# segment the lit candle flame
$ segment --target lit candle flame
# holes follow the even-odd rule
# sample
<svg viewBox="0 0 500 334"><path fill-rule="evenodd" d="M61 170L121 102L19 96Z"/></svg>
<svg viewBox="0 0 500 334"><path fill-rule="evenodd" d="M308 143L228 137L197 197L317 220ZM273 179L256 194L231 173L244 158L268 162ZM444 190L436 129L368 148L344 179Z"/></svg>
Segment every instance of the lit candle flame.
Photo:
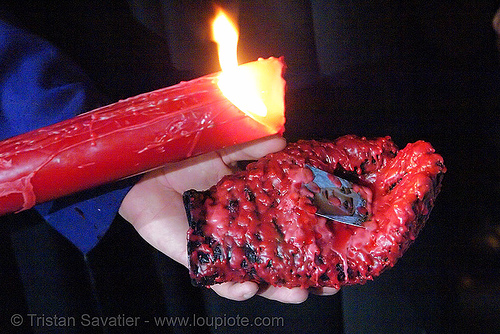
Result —
<svg viewBox="0 0 500 334"><path fill-rule="evenodd" d="M216 17L213 23L213 38L218 45L218 51L219 61L222 71L229 72L234 70L238 67L237 54L237 47L239 35L236 27L231 22L227 16L220 10L219 13Z"/></svg>
<svg viewBox="0 0 500 334"><path fill-rule="evenodd" d="M250 116L254 115L256 116L265 117L267 113L267 109L262 99L262 92L259 91L255 75L247 68L238 65L237 56L238 31L221 9L220 9L212 25L213 33L213 37L218 46L219 61L222 71L218 78L218 86L226 98L230 101L239 109Z"/></svg>

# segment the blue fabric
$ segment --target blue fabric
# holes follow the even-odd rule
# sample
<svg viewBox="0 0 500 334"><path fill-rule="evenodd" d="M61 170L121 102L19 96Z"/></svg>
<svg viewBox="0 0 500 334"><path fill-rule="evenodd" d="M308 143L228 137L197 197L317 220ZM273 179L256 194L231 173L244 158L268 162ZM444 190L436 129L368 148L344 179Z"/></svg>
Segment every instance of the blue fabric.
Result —
<svg viewBox="0 0 500 334"><path fill-rule="evenodd" d="M102 102L102 98L92 88L88 80L81 70L49 43L10 24L0 21L0 140L61 121L98 106ZM106 186L51 202L36 206L36 210L58 231L77 246L84 253L89 252L98 242L113 220L123 198L132 185L133 179Z"/></svg>
<svg viewBox="0 0 500 334"><path fill-rule="evenodd" d="M54 228L68 239L85 254L92 250L106 232L115 217L121 202L135 181L134 179L130 179L97 188L79 193L49 202L37 205L35 208Z"/></svg>

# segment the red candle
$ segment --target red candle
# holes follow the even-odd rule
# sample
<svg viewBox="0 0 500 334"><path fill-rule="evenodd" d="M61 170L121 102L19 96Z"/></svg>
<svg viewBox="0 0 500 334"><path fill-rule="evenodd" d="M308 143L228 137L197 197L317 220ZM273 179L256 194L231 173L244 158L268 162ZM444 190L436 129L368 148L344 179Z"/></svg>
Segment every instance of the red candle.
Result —
<svg viewBox="0 0 500 334"><path fill-rule="evenodd" d="M218 86L219 74L213 74L127 99L80 115L74 118L11 138L0 142L0 215L30 208L35 204L40 203L150 170L171 162L274 134L284 132L284 81L282 77L283 63L279 58L268 58L241 65L240 69L251 76L267 110L267 115L245 114L224 96Z"/></svg>

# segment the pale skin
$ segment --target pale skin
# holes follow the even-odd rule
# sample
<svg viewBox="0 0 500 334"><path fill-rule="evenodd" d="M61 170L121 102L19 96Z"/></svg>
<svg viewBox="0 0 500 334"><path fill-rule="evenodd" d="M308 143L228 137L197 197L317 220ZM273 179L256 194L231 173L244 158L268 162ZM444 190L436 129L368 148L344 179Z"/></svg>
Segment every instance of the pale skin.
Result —
<svg viewBox="0 0 500 334"><path fill-rule="evenodd" d="M188 268L187 244L186 235L188 228L188 224L181 194L188 189L205 190L212 186L225 175L232 173L236 162L242 160L255 160L267 154L281 150L287 144L281 136L270 136L256 141L185 160L181 162L170 164L160 169L147 174L132 188L123 201L119 211L123 218L130 222L144 239L154 247L181 264ZM334 294L339 290L331 288L325 288L317 290L309 290L298 288L271 287L261 288L254 282L235 283L229 282L221 284L217 284L211 287L218 295L229 299L241 301L248 299L256 295L285 303L301 303L308 298L309 293L328 295Z"/></svg>

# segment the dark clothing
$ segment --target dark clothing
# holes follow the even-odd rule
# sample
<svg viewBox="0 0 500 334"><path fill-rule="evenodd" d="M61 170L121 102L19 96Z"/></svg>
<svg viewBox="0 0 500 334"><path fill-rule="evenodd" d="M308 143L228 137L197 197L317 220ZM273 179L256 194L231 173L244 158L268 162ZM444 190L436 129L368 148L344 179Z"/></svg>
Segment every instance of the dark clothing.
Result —
<svg viewBox="0 0 500 334"><path fill-rule="evenodd" d="M500 327L497 280L500 276L500 257L494 241L500 239L498 232L499 174L500 78L493 30L490 23L498 3L466 1L352 1L240 1L241 59L284 55L287 62L286 131L287 140L334 138L349 133L369 137L390 135L399 146L421 139L428 140L443 157L448 171L430 219L418 239L396 266L364 286L345 287L342 292L330 297L312 296L301 305L287 305L256 297L244 302L227 301L208 290L191 287L186 269L150 247L116 211L123 196L135 180L124 181L48 203L22 213L0 217L0 286L1 328L23 332L88 332L81 315L100 317L140 317L138 326L98 326L91 329L98 332L263 333L453 333L487 332ZM17 0L1 4L3 20L0 26L0 138L4 138L46 125L111 102L218 70L213 62L215 51L202 25L213 9L203 1L92 1L45 1ZM76 318L77 326L57 327L33 323L27 314ZM162 317L186 317L194 326L159 326L154 321ZM230 326L240 317L278 321L268 326ZM11 316L16 314L24 315L24 324L13 328Z"/></svg>

